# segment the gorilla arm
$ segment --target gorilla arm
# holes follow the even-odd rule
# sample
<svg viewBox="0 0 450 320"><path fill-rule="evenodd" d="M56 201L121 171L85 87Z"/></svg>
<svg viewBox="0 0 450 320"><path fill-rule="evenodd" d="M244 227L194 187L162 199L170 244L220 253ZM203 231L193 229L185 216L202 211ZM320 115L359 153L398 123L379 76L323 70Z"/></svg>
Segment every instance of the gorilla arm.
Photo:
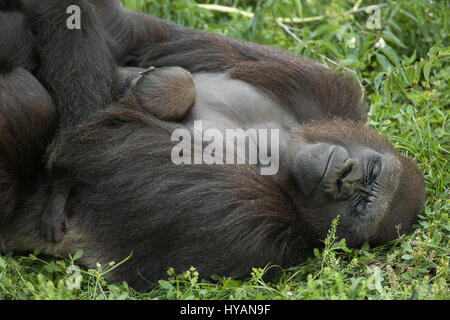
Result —
<svg viewBox="0 0 450 320"><path fill-rule="evenodd" d="M91 0L95 5L107 32L112 38L110 45L118 64L145 68L150 67L179 66L193 73L200 72L227 72L234 78L242 80L256 87L269 97L291 112L300 123L332 116L365 123L366 118L361 89L354 79L336 73L313 61L279 49L245 42L210 33L183 27L145 14L128 11L117 1L109 1Z"/></svg>
<svg viewBox="0 0 450 320"><path fill-rule="evenodd" d="M33 32L37 45L40 62L37 72L37 77L48 89L55 101L59 117L59 127L63 129L78 125L86 119L93 113L107 106L113 99L113 95L117 90L116 67L107 44L105 35L98 20L94 9L84 0L47 0L43 1L31 0L21 0L24 6L24 13L28 19L29 27ZM72 5L77 5L81 10L81 24L80 29L68 29L67 24L68 15L67 8Z"/></svg>
<svg viewBox="0 0 450 320"><path fill-rule="evenodd" d="M84 0L48 0L44 1L28 0L22 0L23 11L27 18L29 27L33 32L37 45L40 62L37 72L37 76L54 98L59 120L58 124L59 132L52 145L50 152L58 145L60 138L65 129L77 126L84 122L89 116L105 107L112 101L117 90L116 66L110 53L100 22L97 18L94 8ZM63 181L60 176L68 177L66 173L51 170L50 174L54 181L48 202L42 214L42 234L49 240L60 241L65 232L66 220L64 212L65 202L72 188L71 184ZM81 30L67 28L67 8L72 5L77 5L81 11ZM52 169L51 159L46 165Z"/></svg>
<svg viewBox="0 0 450 320"><path fill-rule="evenodd" d="M163 41L166 27L161 20L147 21L147 16L132 13L124 10L119 1L91 0L64 1L48 0L43 1L31 0L20 0L24 5L24 11L28 18L30 28L34 31L41 61L38 72L38 77L48 88L55 100L60 118L61 129L79 125L95 112L104 108L112 102L123 96L125 89L135 85L132 91L145 109L151 105L158 105L158 110L146 110L161 119L174 120L181 118L175 113L185 114L195 101L195 88L191 75L181 68L168 68L150 73L148 72L133 83L126 83L142 70L138 68L126 68L118 69L113 57L114 54L120 65L130 57L120 57L122 52L127 55L133 50L135 45L143 45L147 49L146 41L156 42ZM75 5L81 8L80 30L67 28L67 20L70 16L66 13L67 7ZM109 39L105 30L114 35L114 39ZM114 42L120 42L120 53L117 46L113 46ZM127 44L128 48L121 48L122 44ZM175 110L175 105L180 106L180 110ZM147 31L148 23L152 24ZM166 112L166 107L171 110Z"/></svg>

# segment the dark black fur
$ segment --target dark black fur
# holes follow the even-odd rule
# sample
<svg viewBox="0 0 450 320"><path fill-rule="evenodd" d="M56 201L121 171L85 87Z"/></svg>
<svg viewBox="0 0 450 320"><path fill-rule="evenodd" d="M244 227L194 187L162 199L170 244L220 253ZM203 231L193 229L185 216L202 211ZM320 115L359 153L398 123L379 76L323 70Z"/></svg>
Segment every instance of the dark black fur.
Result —
<svg viewBox="0 0 450 320"><path fill-rule="evenodd" d="M408 231L423 203L423 180L411 162L397 154L389 142L368 130L364 125L365 116L360 90L351 79L337 74L311 61L277 49L264 47L184 28L150 17L125 11L114 1L89 1L97 7L94 15L84 1L44 1L28 13L39 25L34 25L41 58L40 80L48 85L68 126L62 131L50 157L52 167L75 186L65 207L69 217L67 233L61 243L52 244L39 236L39 213L45 204L43 187L37 183L35 193L24 199L15 211L13 220L0 230L0 238L3 250L31 250L39 246L48 254L65 255L78 249L85 250L81 262L89 267L123 259L133 252L129 261L108 275L111 280L125 280L138 289L147 288L166 275L166 270L173 266L178 273L195 265L203 278L213 274L246 277L253 267L262 267L270 263L285 266L297 264L320 243L336 214L332 203L312 210L303 195L295 193L294 182L288 172L296 170L283 164L284 180L275 181L261 176L256 165L174 165L169 156L175 143L170 141L171 131L182 125L162 121L143 111L133 94L103 109L114 96L114 76L110 69L113 63L105 47L106 42L117 64L144 67L178 65L190 71L224 71L255 86L292 113L296 121L305 125L301 132L302 137L314 141L329 141L353 147L372 148L378 152L395 156L402 164L401 183L395 193L395 202L379 222L371 229L358 232L359 223L368 220L363 216L345 217L339 227L339 236L345 236L350 245L357 246L365 242L380 243L397 237L396 225L402 224L401 232ZM87 14L83 18L85 34L73 35L62 27L54 30L49 22L62 23L57 16L69 4L79 4ZM108 41L100 29L102 24L110 36ZM67 77L71 70L78 70L79 74ZM83 38L89 45L78 47ZM52 41L43 35L50 30ZM73 122L81 120L81 126L72 126ZM102 63L101 69L89 63Z"/></svg>
<svg viewBox="0 0 450 320"><path fill-rule="evenodd" d="M16 206L24 200L33 189L33 185L37 179L41 179L44 169L43 157L45 149L53 134L56 117L55 107L51 97L47 91L31 73L35 70L37 60L34 49L35 45L31 33L27 28L24 17L15 4L3 1L0 4L0 8L9 11L0 11L0 152L0 225L6 225L10 220Z"/></svg>
<svg viewBox="0 0 450 320"><path fill-rule="evenodd" d="M28 18L28 26L33 32L37 45L40 62L37 72L37 76L48 90L55 100L59 118L59 127L63 129L80 124L92 114L102 109L112 101L114 93L118 90L117 85L116 66L112 58L102 29L97 21L95 10L84 1L72 1L68 0L54 1L41 1L29 0L24 2L24 11ZM68 30L66 24L68 17L65 9L74 4L79 5L82 10L81 30Z"/></svg>
<svg viewBox="0 0 450 320"><path fill-rule="evenodd" d="M28 19L28 27L32 30L37 46L37 51L40 58L40 62L36 72L38 78L54 98L58 116L58 132L81 124L91 115L107 106L119 92L116 67L107 44L107 38L98 21L94 8L85 1L46 1L24 0L22 10ZM66 226L66 218L64 214L65 202L71 191L72 185L66 171L59 171L51 169L50 173L54 182L51 193L42 214L42 234L50 240L61 240ZM66 12L67 8L75 3L82 9L81 29L68 30L66 22L68 17ZM59 132L50 150L59 143ZM48 163L50 169L52 164Z"/></svg>

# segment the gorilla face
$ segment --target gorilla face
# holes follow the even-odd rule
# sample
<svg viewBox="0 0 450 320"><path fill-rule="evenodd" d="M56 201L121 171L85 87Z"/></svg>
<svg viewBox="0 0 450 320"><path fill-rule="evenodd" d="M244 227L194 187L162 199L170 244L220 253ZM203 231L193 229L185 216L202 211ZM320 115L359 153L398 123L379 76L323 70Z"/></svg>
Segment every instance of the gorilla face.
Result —
<svg viewBox="0 0 450 320"><path fill-rule="evenodd" d="M401 233L409 232L423 206L424 198L424 181L413 162L398 154L388 140L362 126L346 121L329 120L305 126L292 132L291 146L290 165L295 194L291 194L304 219L324 238L332 220L339 214L341 219L338 229L339 236L346 238L350 246L358 246L366 241L381 243L394 239Z"/></svg>

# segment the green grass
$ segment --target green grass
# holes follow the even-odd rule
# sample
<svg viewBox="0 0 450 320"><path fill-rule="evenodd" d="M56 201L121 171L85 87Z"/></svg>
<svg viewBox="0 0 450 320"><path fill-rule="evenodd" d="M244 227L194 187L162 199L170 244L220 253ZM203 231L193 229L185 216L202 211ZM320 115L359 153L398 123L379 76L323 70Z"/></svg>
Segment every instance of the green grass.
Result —
<svg viewBox="0 0 450 320"><path fill-rule="evenodd" d="M192 0L123 0L130 9L146 12L188 26L263 44L277 46L322 61L324 56L356 72L366 89L369 112L368 126L387 136L400 152L414 159L425 176L427 187L427 201L414 233L380 247L372 248L366 244L356 249L348 249L344 241L334 238L336 223L331 227L324 248L314 250L314 256L299 266L283 270L280 277L270 282L262 281L263 269L253 269L252 277L245 281L238 281L228 278L203 279L194 268L176 276L169 269L170 279L162 281L149 293L137 293L126 284L109 284L104 281L103 276L115 266L98 266L97 270L81 270L81 289L69 289L67 283L75 276L69 267L75 263L81 253L65 259L44 258L35 253L28 256L15 256L11 254L0 257L0 299L446 299L450 298L448 285L449 243L450 224L448 215L450 206L449 193L449 156L450 128L448 120L450 99L449 80L450 76L449 17L449 1L407 0L396 1L386 0L388 6L381 9L381 29L368 30L366 23L371 15L363 12L348 15L344 13L352 9L356 1L345 0L333 1L284 0L278 1L250 1L240 0L214 1L218 4L236 7L255 14L252 19L240 15L215 12L199 8ZM302 41L297 42L275 23L274 17L308 17L326 16L323 20L293 25L299 29L293 31ZM385 47L375 47L382 37ZM376 2L363 1L360 8Z"/></svg>

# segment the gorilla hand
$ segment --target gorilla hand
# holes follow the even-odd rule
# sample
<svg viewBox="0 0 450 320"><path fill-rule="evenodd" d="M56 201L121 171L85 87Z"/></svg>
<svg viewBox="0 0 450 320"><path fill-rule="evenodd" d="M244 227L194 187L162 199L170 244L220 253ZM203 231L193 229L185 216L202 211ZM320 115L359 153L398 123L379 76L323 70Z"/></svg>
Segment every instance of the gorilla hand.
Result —
<svg viewBox="0 0 450 320"><path fill-rule="evenodd" d="M49 193L49 197L43 210L41 213L41 228L40 233L48 242L59 242L63 240L67 228L68 222L67 216L64 209L72 187L70 183L66 183L62 180L55 180L51 188L51 192Z"/></svg>

